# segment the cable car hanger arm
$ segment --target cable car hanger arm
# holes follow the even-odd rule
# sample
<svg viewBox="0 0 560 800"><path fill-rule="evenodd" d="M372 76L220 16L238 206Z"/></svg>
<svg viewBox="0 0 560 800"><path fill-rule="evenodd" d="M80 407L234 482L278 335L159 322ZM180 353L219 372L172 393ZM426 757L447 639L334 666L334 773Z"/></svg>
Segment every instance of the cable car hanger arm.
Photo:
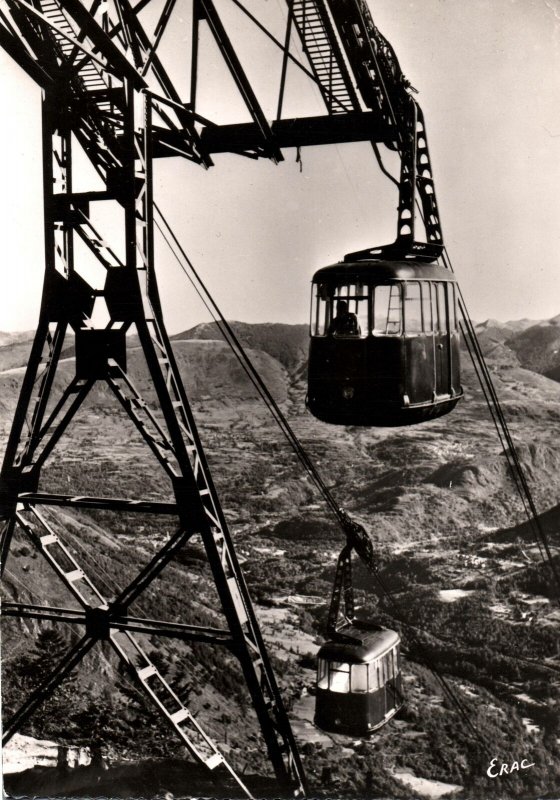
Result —
<svg viewBox="0 0 560 800"><path fill-rule="evenodd" d="M401 161L399 189L397 237L392 244L349 253L344 260L357 260L374 258L396 260L409 258L429 262L439 259L444 248L423 114L410 92L416 92L405 77L392 47L375 25L365 0L287 0L305 52L316 75L330 115L345 116L332 105L332 93L338 93L340 101L345 104L345 113L365 111L363 106L376 116L376 132L385 129L383 139L375 137L373 131L369 139L372 143L382 141L390 148L398 151ZM417 200L421 208L426 236L425 243L416 239L415 208ZM323 65L327 57L330 65L326 73ZM321 35L321 43L317 37L318 28ZM357 95L352 91L355 83Z"/></svg>
<svg viewBox="0 0 560 800"><path fill-rule="evenodd" d="M354 550L371 575L376 575L378 571L378 564L371 541L364 527L350 516L347 512L339 507L338 512L338 518L342 528L347 537L347 541L338 558L327 622L327 632L330 637L344 637L344 628L352 625L355 621L355 608L352 577L351 555Z"/></svg>

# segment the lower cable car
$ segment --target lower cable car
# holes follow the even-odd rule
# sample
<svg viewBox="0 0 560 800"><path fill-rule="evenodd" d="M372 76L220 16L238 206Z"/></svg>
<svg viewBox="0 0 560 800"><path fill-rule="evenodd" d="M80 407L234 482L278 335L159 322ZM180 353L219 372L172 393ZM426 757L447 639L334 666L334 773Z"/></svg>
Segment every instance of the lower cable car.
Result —
<svg viewBox="0 0 560 800"><path fill-rule="evenodd" d="M385 724L402 706L402 683L400 663L400 638L397 632L378 626L360 623L359 627L351 626L345 627L343 635L325 643L318 652L318 669L317 674L315 724L325 731L359 737L367 736Z"/></svg>
<svg viewBox="0 0 560 800"><path fill-rule="evenodd" d="M340 263L321 269L314 275L309 360L307 406L315 417L331 424L377 426L395 426L419 423L445 414L453 409L461 397L456 282L452 272L440 265L406 261L361 260Z"/></svg>

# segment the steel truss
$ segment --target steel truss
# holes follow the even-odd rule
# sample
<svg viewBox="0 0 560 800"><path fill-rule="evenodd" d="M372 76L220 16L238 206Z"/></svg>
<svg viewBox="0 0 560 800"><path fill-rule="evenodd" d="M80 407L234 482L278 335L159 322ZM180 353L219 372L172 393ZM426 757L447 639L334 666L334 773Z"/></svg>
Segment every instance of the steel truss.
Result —
<svg viewBox="0 0 560 800"><path fill-rule="evenodd" d="M212 770L223 766L248 796L251 792L139 644L138 635L153 634L228 648L239 660L280 788L301 795L307 790L303 768L164 324L155 275L152 176L153 158L180 156L208 168L214 153L227 152L282 161L282 148L359 141L385 144L401 155L399 218L396 242L386 247L360 252L352 257L410 255L430 261L441 253L441 237L423 119L388 43L376 29L363 0L287 0L286 34L282 43L237 0L230 1L284 52L275 120L268 122L213 0L190 0L191 18L189 97L180 96L160 57L160 42L177 6L186 0L164 0L153 34L147 34L140 16L152 0L87 0L1 0L0 5L0 44L42 88L45 278L38 326L0 473L1 571L6 567L16 525L23 532L80 606L74 609L5 602L5 616L72 623L83 627L83 636L3 728L6 742L99 641L108 642L141 691L196 760ZM172 483L176 502L39 492L41 470L93 387L100 382L109 387ZM106 597L66 544L63 525L54 524L43 508L94 509L175 516L178 521L176 532L124 589ZM128 609L195 533L202 538L227 625L223 630L130 616ZM199 76L199 34L202 24L210 30L252 121L225 126L199 116L196 105ZM323 116L290 120L282 117L288 68L300 70L318 86L328 112ZM136 330L157 399L152 408L139 393L127 370L127 332ZM94 225L94 208L110 201L123 213L123 259ZM102 187L80 192L73 190L73 156L80 147L101 180ZM94 288L81 267L79 247L87 248L103 275L102 288ZM75 374L59 389L61 354L72 337L75 345ZM416 243L414 204L420 199L428 242ZM294 55L290 43L295 32L306 59ZM358 530L350 538L357 550L365 546ZM109 322L95 323L100 306Z"/></svg>
<svg viewBox="0 0 560 800"><path fill-rule="evenodd" d="M4 614L80 623L85 635L4 727L5 743L98 641L108 641L139 686L196 759L211 769L223 765L248 796L248 788L148 657L135 635L142 632L225 646L239 659L278 780L284 788L304 792L305 780L298 752L213 482L162 319L153 264L153 226L151 216L151 156L149 151L152 99L147 93L142 98L142 129L133 125L135 93L124 82L127 99L121 134L131 142L123 148L123 178L117 190L124 205L127 252L122 264L93 229L86 205L72 194L71 140L53 98L44 97L45 198L47 269L39 326L2 467L3 495L2 565L4 569L15 524L19 526L81 606L82 612L6 603ZM167 504L122 499L66 497L37 492L40 470L96 382L103 381L111 389L172 482L176 502ZM64 529L50 524L40 510L42 505L148 511L177 515L179 529L125 589L113 597L106 597L64 543ZM225 631L128 617L127 609L195 533L204 543L228 627ZM140 396L126 370L126 332L135 325L158 400L154 409ZM106 271L105 289L92 292L74 268L74 236L86 242ZM53 384L68 329L74 332L76 348L76 373L58 396ZM91 325L92 304L104 300L111 317L106 327L97 329Z"/></svg>

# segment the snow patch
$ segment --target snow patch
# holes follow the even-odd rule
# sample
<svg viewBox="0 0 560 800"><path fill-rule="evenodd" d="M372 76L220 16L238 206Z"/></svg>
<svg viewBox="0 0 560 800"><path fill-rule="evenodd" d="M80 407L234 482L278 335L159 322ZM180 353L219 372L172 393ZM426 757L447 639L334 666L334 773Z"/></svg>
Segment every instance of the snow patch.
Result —
<svg viewBox="0 0 560 800"><path fill-rule="evenodd" d="M404 784L423 797L432 798L440 798L459 792L463 787L460 785L450 784L442 782L418 777L411 771L397 768L392 771L393 776L399 781Z"/></svg>
<svg viewBox="0 0 560 800"><path fill-rule="evenodd" d="M449 603L454 602L464 597L471 596L474 592L474 590L452 589L446 590L440 590L438 593L440 599L444 602Z"/></svg>

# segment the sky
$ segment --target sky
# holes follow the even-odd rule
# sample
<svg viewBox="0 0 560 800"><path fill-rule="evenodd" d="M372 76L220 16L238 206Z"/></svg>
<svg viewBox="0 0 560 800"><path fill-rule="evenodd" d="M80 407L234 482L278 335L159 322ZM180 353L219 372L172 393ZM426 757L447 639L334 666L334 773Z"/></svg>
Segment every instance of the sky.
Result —
<svg viewBox="0 0 560 800"><path fill-rule="evenodd" d="M560 203L560 0L368 0L374 20L393 47L424 111L444 239L473 320L545 319L560 313ZM284 150L285 161L278 165L227 154L215 157L215 166L207 170L176 158L158 160L155 169L155 197L226 317L247 322L306 322L309 311L310 283L314 270L339 260L347 252L393 241L396 229L396 192L378 169L370 147L363 143L301 149L301 165L294 150ZM0 102L5 113L0 136L0 232L3 244L3 263L0 269L0 330L28 330L36 326L42 284L43 252L40 123L40 92L6 54L0 54ZM269 120L275 115L281 58L257 30L248 25L230 0L215 1ZM156 265L167 326L172 334L207 319L207 313L160 240L156 241ZM245 121L246 114L206 32L201 41L202 56L198 111L220 122ZM162 44L162 56L180 87L188 85L187 38L190 0L180 0ZM284 117L323 113L318 93L290 67ZM282 38L285 0L246 0L246 4ZM122 235L107 208L98 215L107 239Z"/></svg>

